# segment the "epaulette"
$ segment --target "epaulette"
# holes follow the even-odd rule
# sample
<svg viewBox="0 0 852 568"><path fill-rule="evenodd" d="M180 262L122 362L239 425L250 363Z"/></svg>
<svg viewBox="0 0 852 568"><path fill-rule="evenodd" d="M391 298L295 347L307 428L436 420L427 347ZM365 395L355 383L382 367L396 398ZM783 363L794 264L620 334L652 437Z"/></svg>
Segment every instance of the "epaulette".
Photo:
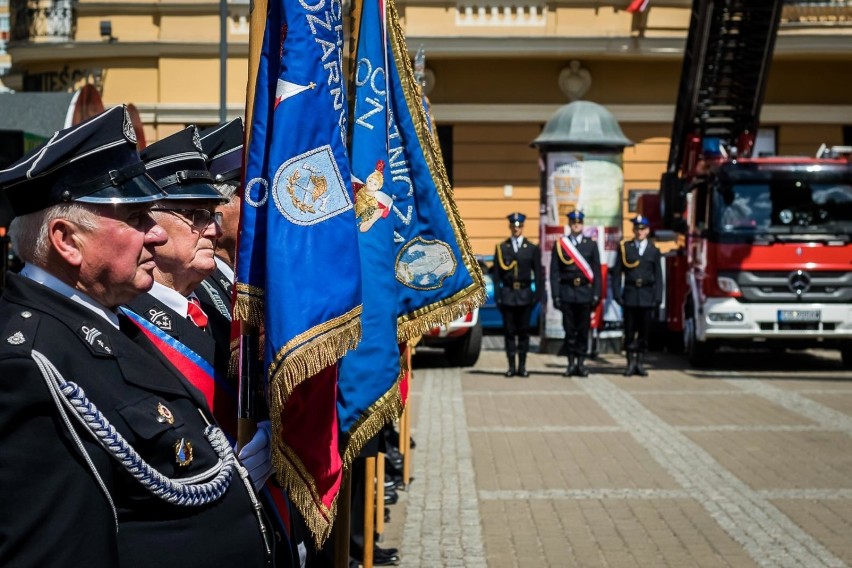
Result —
<svg viewBox="0 0 852 568"><path fill-rule="evenodd" d="M24 309L11 317L2 333L2 340L5 344L5 350L27 355L32 351L33 346L33 342L36 336L40 320L40 314Z"/></svg>

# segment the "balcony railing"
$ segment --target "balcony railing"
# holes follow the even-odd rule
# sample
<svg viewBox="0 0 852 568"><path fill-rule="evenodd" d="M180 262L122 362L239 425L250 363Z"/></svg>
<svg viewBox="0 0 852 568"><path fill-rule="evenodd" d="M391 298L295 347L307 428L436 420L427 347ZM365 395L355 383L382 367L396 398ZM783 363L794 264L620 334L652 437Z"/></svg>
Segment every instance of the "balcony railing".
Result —
<svg viewBox="0 0 852 568"><path fill-rule="evenodd" d="M12 20L11 38L13 42L21 41L38 42L64 42L73 40L75 32L75 14L72 0L12 0L10 8Z"/></svg>

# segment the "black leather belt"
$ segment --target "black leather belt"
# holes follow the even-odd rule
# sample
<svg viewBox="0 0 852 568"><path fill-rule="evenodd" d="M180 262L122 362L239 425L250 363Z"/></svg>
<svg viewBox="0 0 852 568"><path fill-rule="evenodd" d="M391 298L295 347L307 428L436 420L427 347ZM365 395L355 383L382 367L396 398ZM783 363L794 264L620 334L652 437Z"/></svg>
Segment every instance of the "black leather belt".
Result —
<svg viewBox="0 0 852 568"><path fill-rule="evenodd" d="M629 283L631 285L638 288L642 288L644 286L653 284L653 282L647 282L645 281L641 278L637 278L637 279Z"/></svg>
<svg viewBox="0 0 852 568"><path fill-rule="evenodd" d="M569 285L575 287L579 287L588 285L591 283L584 282L581 277L576 277L572 279L565 279L561 280L561 282Z"/></svg>
<svg viewBox="0 0 852 568"><path fill-rule="evenodd" d="M529 282L513 282L512 284L512 288L517 290L520 289L527 288L531 285L530 284Z"/></svg>

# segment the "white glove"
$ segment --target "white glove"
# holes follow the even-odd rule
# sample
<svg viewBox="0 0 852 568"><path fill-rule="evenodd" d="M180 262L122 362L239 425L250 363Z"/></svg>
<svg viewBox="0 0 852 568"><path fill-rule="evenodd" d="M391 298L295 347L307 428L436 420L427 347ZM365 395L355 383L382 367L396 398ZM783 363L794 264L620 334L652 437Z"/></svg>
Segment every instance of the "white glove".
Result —
<svg viewBox="0 0 852 568"><path fill-rule="evenodd" d="M238 449L238 456L242 464L247 470L256 490L260 490L267 480L273 474L273 465L271 459L271 449L270 445L271 433L271 424L268 420L257 423L257 431L251 440L244 448Z"/></svg>

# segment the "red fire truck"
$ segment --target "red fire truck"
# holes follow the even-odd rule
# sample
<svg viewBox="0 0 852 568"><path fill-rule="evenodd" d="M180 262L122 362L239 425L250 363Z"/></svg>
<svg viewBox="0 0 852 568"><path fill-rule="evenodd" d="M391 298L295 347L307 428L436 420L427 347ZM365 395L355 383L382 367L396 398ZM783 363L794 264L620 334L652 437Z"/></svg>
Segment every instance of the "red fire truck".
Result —
<svg viewBox="0 0 852 568"><path fill-rule="evenodd" d="M722 346L744 346L757 342L780 348L824 347L841 350L844 367L852 367L852 163L848 154L822 150L817 157L751 157L783 1L766 2L694 0L667 169L661 181L660 214L664 227L680 234L678 249L667 257L666 322L672 345L685 348L690 363L698 367L709 363L716 349Z"/></svg>

